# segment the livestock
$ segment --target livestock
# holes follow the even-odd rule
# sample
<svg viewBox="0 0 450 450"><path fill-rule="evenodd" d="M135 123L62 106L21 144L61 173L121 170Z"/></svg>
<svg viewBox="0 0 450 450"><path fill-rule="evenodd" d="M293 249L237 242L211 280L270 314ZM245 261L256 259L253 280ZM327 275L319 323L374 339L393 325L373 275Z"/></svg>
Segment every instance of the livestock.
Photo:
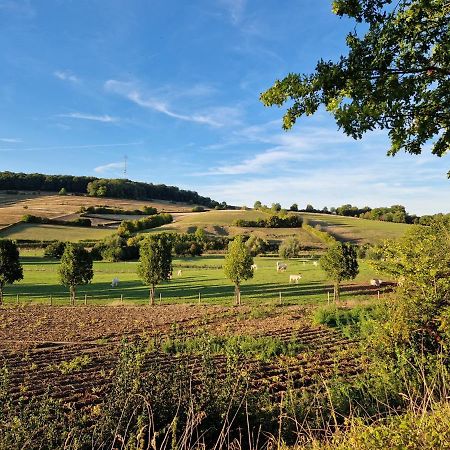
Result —
<svg viewBox="0 0 450 450"><path fill-rule="evenodd" d="M370 285L373 286L380 287L383 283L384 282L380 279L371 279L370 281Z"/></svg>
<svg viewBox="0 0 450 450"><path fill-rule="evenodd" d="M111 288L112 286L113 288L118 286L120 280L116 277L112 280L111 284Z"/></svg>
<svg viewBox="0 0 450 450"><path fill-rule="evenodd" d="M182 274L182 270L181 269L177 271L177 276L181 276Z"/></svg>
<svg viewBox="0 0 450 450"><path fill-rule="evenodd" d="M252 264L251 266L251 270L254 271L256 271L258 269L257 264Z"/></svg>
<svg viewBox="0 0 450 450"><path fill-rule="evenodd" d="M298 274L291 274L289 277L289 283L294 282L295 282L297 285L302 277L302 275Z"/></svg>
<svg viewBox="0 0 450 450"><path fill-rule="evenodd" d="M277 270L277 272L284 271L286 271L288 266L286 265L288 264L283 263L278 261L276 264Z"/></svg>

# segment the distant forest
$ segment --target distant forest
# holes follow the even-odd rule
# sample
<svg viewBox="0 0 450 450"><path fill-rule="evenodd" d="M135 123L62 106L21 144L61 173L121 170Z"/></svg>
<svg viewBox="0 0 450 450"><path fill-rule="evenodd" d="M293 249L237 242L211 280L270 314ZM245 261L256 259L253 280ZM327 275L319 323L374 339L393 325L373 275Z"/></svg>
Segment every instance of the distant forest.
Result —
<svg viewBox="0 0 450 450"><path fill-rule="evenodd" d="M217 202L207 197L200 196L197 192L179 189L178 187L152 183L136 182L126 179L101 179L94 177L63 175L48 175L35 173L31 174L8 172L0 172L0 190L17 190L57 192L64 188L69 193L89 194L89 196L146 200L155 199L181 202L201 205L212 208L226 206L226 204Z"/></svg>

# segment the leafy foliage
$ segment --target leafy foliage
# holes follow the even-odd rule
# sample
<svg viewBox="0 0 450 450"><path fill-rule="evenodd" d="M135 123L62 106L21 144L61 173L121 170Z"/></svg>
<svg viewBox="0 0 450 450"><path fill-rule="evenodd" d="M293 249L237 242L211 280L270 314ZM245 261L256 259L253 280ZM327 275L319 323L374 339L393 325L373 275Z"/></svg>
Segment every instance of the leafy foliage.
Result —
<svg viewBox="0 0 450 450"><path fill-rule="evenodd" d="M320 259L321 268L325 271L328 277L334 281L334 297L337 302L339 299L340 289L340 283L341 281L355 278L358 273L358 265L356 252L354 247L348 243L342 243L337 241L329 247L327 251Z"/></svg>
<svg viewBox="0 0 450 450"><path fill-rule="evenodd" d="M3 302L3 291L5 284L10 284L23 279L23 270L19 258L19 252L16 245L13 241L6 239L1 239L0 242L0 306Z"/></svg>
<svg viewBox="0 0 450 450"><path fill-rule="evenodd" d="M314 114L322 104L333 114L338 125L348 135L358 140L366 132L377 128L389 130L391 146L388 154L393 155L402 149L412 154L420 154L425 144L431 142L433 154L441 156L448 150L450 141L448 104L450 100L450 35L449 31L450 7L447 0L401 0L392 8L392 0L334 0L333 11L340 16L348 16L365 24L366 33L360 36L356 30L348 34L346 42L350 52L336 62L319 60L314 73L307 75L291 73L261 95L261 100L266 106L281 105L293 101L283 118L283 128L290 129L301 116Z"/></svg>
<svg viewBox="0 0 450 450"><path fill-rule="evenodd" d="M144 283L150 286L150 301L151 306L155 304L155 286L165 280L169 279L172 273L172 242L170 236L164 233L156 235L150 236L141 242L139 264L137 272Z"/></svg>
<svg viewBox="0 0 450 450"><path fill-rule="evenodd" d="M251 267L253 263L253 259L246 245L242 236L237 236L233 241L229 243L228 252L225 258L224 268L225 276L235 284L235 305L241 305L240 292L240 285L242 281L253 277L253 271Z"/></svg>
<svg viewBox="0 0 450 450"><path fill-rule="evenodd" d="M284 240L279 249L279 256L285 259L294 258L300 256L301 252L302 252L303 248L301 241L296 237L292 237Z"/></svg>
<svg viewBox="0 0 450 450"><path fill-rule="evenodd" d="M61 263L58 271L61 283L62 284L70 288L70 294L72 306L75 302L76 292L76 286L80 285L87 284L92 280L94 274L93 271L93 263L92 258L89 252L85 250L80 244L67 243L61 259Z"/></svg>

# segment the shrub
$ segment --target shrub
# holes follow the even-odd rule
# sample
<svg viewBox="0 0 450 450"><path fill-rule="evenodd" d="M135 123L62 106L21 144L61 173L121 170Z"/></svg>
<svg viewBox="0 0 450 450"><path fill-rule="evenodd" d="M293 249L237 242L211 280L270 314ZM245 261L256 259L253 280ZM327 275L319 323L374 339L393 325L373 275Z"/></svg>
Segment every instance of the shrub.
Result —
<svg viewBox="0 0 450 450"><path fill-rule="evenodd" d="M55 241L46 246L44 252L44 256L47 257L55 258L59 259L61 258L63 254L65 249L66 243L61 241Z"/></svg>

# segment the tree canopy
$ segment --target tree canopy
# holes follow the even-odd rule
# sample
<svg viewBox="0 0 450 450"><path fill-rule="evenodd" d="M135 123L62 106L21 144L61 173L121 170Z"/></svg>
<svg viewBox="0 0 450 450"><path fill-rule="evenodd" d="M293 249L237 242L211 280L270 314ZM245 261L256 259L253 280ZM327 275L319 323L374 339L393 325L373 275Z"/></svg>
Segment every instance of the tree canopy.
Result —
<svg viewBox="0 0 450 450"><path fill-rule="evenodd" d="M253 277L253 271L251 267L253 263L253 259L248 248L245 244L242 236L237 236L233 241L229 243L228 252L225 258L224 268L225 276L235 284L235 305L241 305L240 294L240 285L242 281Z"/></svg>
<svg viewBox="0 0 450 450"><path fill-rule="evenodd" d="M342 243L338 241L329 247L327 251L320 259L321 268L325 271L328 277L334 281L334 299L338 302L340 295L340 283L341 281L355 278L359 271L356 252L354 247L349 243Z"/></svg>
<svg viewBox="0 0 450 450"><path fill-rule="evenodd" d="M334 115L337 125L348 135L358 140L368 131L376 129L388 129L391 145L388 154L393 155L402 150L412 154L420 154L427 143L431 145L433 155L442 156L448 151L450 143L450 16L450 3L446 0L356 0L333 0L333 13L352 18L358 23L364 23L361 35L356 29L348 34L346 41L349 51L336 62L320 60L313 74L302 74L290 73L282 80L276 81L273 86L261 95L261 100L266 106L290 104L283 118L283 129L290 129L301 116L314 114L322 104Z"/></svg>
<svg viewBox="0 0 450 450"><path fill-rule="evenodd" d="M92 280L94 274L93 271L93 262L90 253L79 244L67 243L65 246L64 252L61 258L61 262L59 270L60 283L70 288L70 294L71 304L74 305L76 296L76 286L80 285L87 284Z"/></svg>
<svg viewBox="0 0 450 450"><path fill-rule="evenodd" d="M140 248L140 255L138 269L138 274L145 284L150 285L150 291L149 304L155 305L155 288L161 281L168 280L172 273L172 243L171 238L166 234L162 233L160 234L151 236L142 241Z"/></svg>
<svg viewBox="0 0 450 450"><path fill-rule="evenodd" d="M3 290L5 284L11 284L16 281L23 279L23 270L19 258L19 252L15 243L8 239L1 239L0 242L0 306L3 302Z"/></svg>

